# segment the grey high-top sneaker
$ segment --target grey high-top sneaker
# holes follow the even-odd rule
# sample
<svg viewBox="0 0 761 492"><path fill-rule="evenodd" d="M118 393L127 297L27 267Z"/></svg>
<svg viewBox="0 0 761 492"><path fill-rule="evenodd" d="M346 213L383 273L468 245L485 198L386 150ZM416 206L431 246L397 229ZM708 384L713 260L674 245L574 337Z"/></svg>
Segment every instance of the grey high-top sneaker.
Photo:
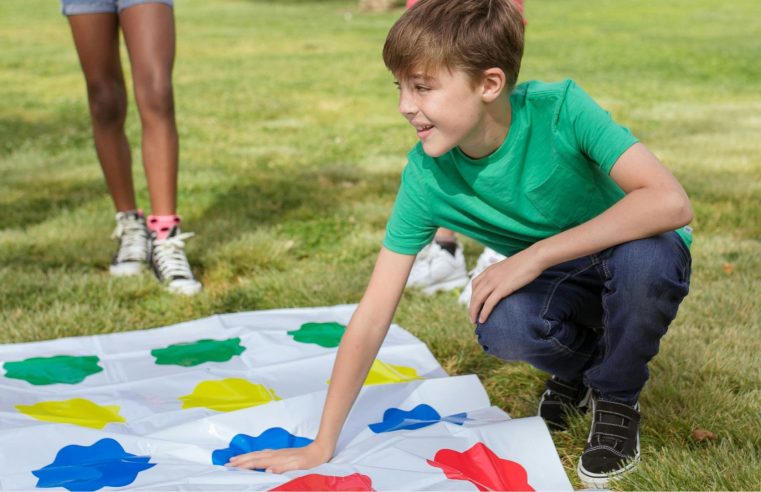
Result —
<svg viewBox="0 0 761 492"><path fill-rule="evenodd" d="M118 212L115 217L116 221L116 227L111 236L118 241L119 245L109 268L110 274L116 276L138 275L146 266L149 253L149 236L143 214L140 210L131 212Z"/></svg>

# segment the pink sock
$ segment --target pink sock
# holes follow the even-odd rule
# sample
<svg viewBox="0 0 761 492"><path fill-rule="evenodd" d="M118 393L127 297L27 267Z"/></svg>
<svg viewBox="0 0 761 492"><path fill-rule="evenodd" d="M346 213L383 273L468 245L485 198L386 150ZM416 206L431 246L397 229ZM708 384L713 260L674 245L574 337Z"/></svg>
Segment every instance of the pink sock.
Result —
<svg viewBox="0 0 761 492"><path fill-rule="evenodd" d="M155 233L157 239L166 239L169 235L172 229L180 224L181 220L178 215L149 215L147 221L147 226L150 231Z"/></svg>

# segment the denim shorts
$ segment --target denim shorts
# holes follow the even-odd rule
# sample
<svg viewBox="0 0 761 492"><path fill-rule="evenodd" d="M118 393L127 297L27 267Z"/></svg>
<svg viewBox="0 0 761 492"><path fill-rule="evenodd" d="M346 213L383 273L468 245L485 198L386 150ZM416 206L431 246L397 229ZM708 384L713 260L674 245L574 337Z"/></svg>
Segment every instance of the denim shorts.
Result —
<svg viewBox="0 0 761 492"><path fill-rule="evenodd" d="M103 13L119 13L125 9L137 5L147 3L162 3L173 7L173 0L61 0L61 11L65 16L82 14Z"/></svg>

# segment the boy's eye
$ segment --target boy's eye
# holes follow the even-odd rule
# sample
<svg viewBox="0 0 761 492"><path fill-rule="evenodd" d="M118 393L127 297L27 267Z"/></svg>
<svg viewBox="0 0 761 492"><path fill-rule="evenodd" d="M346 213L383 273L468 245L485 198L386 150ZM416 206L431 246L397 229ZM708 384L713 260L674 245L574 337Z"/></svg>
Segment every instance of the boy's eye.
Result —
<svg viewBox="0 0 761 492"><path fill-rule="evenodd" d="M418 92L427 92L429 89L430 88L426 86L416 85L415 88Z"/></svg>

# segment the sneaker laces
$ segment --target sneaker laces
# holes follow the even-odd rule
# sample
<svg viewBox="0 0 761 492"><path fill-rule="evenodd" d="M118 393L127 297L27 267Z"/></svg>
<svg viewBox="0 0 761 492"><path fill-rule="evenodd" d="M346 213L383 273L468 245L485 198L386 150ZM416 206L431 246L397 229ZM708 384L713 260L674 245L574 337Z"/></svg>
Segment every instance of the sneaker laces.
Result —
<svg viewBox="0 0 761 492"><path fill-rule="evenodd" d="M169 280L188 279L194 279L188 260L184 252L184 240L194 236L194 233L188 232L179 234L163 239L155 239L153 242L153 263L158 272L161 279Z"/></svg>
<svg viewBox="0 0 761 492"><path fill-rule="evenodd" d="M145 261L148 238L148 234L144 223L135 215L118 213L117 216L117 224L112 234L112 238L118 240L120 243L116 258L116 262L136 261Z"/></svg>

